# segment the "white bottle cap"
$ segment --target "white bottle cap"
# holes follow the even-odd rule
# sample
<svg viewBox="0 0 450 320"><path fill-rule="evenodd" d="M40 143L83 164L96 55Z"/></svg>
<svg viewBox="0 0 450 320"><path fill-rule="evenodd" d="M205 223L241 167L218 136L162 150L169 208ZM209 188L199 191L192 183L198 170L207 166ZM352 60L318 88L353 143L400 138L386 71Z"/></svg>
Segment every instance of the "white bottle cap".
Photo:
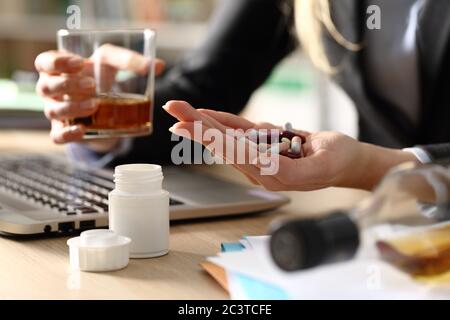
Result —
<svg viewBox="0 0 450 320"><path fill-rule="evenodd" d="M72 238L67 241L69 247L70 257L70 264L73 268L85 271L109 271L121 269L127 266L129 261L129 247L131 239L123 236L119 236L111 230L101 229L82 232L79 237Z"/></svg>

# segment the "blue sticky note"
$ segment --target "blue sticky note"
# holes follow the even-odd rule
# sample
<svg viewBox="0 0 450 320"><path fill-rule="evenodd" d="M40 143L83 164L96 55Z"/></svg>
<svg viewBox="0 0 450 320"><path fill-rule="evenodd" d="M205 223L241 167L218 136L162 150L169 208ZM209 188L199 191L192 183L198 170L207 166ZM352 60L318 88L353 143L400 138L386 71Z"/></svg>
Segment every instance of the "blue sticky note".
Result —
<svg viewBox="0 0 450 320"><path fill-rule="evenodd" d="M228 252L241 251L245 248L240 242L236 242L234 243L222 243L221 246L221 251L224 252Z"/></svg>
<svg viewBox="0 0 450 320"><path fill-rule="evenodd" d="M246 299L257 300L289 300L289 295L283 289L276 286L257 279L244 275L234 273L235 278L238 282L243 294L244 294Z"/></svg>
<svg viewBox="0 0 450 320"><path fill-rule="evenodd" d="M266 283L262 281L240 274L234 273L234 279L238 282L240 287L247 299L260 300L268 299L273 300L284 300L289 299L288 294L282 289L274 285ZM221 243L221 252L232 252L241 251L246 248L239 242L235 242L231 243Z"/></svg>

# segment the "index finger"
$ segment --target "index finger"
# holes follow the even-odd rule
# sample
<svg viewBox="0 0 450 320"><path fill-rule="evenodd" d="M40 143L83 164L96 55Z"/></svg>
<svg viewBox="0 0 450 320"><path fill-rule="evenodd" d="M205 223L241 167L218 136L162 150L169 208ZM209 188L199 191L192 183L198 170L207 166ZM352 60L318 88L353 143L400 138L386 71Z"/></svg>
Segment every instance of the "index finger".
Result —
<svg viewBox="0 0 450 320"><path fill-rule="evenodd" d="M232 164L245 171L250 167L254 167L250 163L251 159L258 157L259 152L256 144L244 138L238 139L221 131L221 130L215 127L210 127L199 121L183 121L177 123L168 130L177 135L197 142L202 144L216 155L222 158L228 162L228 164ZM197 133L201 131L201 135Z"/></svg>
<svg viewBox="0 0 450 320"><path fill-rule="evenodd" d="M50 74L71 73L76 73L81 71L84 64L84 60L79 56L70 53L57 51L48 51L40 54L36 57L35 62L35 67L38 72L42 72Z"/></svg>
<svg viewBox="0 0 450 320"><path fill-rule="evenodd" d="M203 117L199 112L188 103L184 101L179 101L173 100L166 103L163 107L164 110L174 117L180 121L186 122L203 121L210 127L214 127L214 124L209 121Z"/></svg>
<svg viewBox="0 0 450 320"><path fill-rule="evenodd" d="M228 127L239 129L248 130L254 127L255 125L254 123L246 119L236 115L230 113L218 111L207 109L197 109L198 112L205 114L215 119L219 122Z"/></svg>

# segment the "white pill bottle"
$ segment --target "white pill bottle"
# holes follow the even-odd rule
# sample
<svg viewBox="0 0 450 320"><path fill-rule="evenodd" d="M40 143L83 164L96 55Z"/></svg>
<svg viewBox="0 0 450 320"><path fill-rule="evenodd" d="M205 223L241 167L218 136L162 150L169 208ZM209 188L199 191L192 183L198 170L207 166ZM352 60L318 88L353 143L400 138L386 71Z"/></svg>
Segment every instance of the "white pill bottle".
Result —
<svg viewBox="0 0 450 320"><path fill-rule="evenodd" d="M128 237L132 240L130 246L130 258L148 258L161 256L167 254L169 250L169 193L162 188L163 175L161 166L148 164L131 164L116 166L114 175L115 189L109 193L109 228L118 234L123 236Z"/></svg>

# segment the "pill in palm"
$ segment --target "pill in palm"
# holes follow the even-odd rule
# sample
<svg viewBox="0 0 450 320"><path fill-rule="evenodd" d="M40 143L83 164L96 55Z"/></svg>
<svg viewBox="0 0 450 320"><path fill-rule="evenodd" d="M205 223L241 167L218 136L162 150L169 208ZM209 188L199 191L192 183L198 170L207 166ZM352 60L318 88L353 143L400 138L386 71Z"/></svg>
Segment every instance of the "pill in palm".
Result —
<svg viewBox="0 0 450 320"><path fill-rule="evenodd" d="M287 138L283 137L282 139L281 137L281 142L289 143L290 145L291 141L291 140Z"/></svg>
<svg viewBox="0 0 450 320"><path fill-rule="evenodd" d="M290 147L290 141L288 142L283 142L276 144L272 144L272 146L267 150L269 153L276 154L287 151Z"/></svg>
<svg viewBox="0 0 450 320"><path fill-rule="evenodd" d="M296 136L292 138L291 143L291 149L292 153L297 154L301 154L301 150L302 140L299 136Z"/></svg>
<svg viewBox="0 0 450 320"><path fill-rule="evenodd" d="M303 156L302 147L302 143L306 139L302 136L293 132L292 125L288 123L284 125L284 130L272 129L251 129L245 133L246 138L251 141L253 145L257 144L257 150L262 153L269 152L267 153L278 154L294 159L300 158Z"/></svg>
<svg viewBox="0 0 450 320"><path fill-rule="evenodd" d="M291 123L289 122L288 122L284 125L284 129L285 131L289 131L291 132L293 131L293 127Z"/></svg>
<svg viewBox="0 0 450 320"><path fill-rule="evenodd" d="M290 140L294 139L292 138L298 135L290 131L283 131L281 132L280 133L280 139L285 138L286 138Z"/></svg>

